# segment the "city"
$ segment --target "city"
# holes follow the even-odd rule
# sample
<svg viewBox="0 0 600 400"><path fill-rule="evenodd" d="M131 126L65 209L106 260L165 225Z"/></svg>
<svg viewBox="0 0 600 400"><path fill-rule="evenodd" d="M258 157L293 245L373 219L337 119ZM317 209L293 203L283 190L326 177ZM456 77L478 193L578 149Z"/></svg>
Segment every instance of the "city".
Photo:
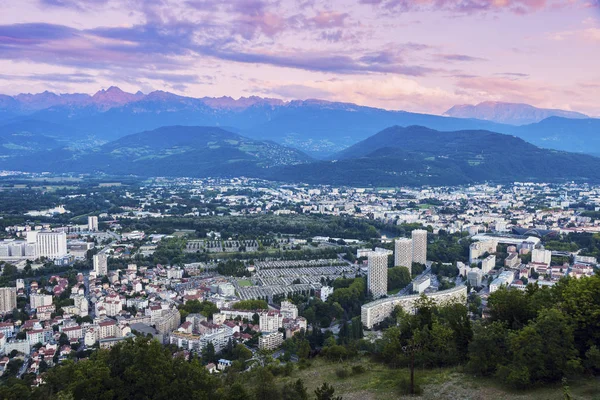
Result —
<svg viewBox="0 0 600 400"><path fill-rule="evenodd" d="M495 318L487 302L492 294L506 289L527 292L529 286L552 287L566 277L580 279L595 276L600 248L595 245L600 228L600 187L587 184L515 183L511 185L382 189L297 185L274 185L270 182L243 178L211 180L159 178L133 184L97 184L98 192L82 193L83 188L51 189L37 200L44 209L23 211L17 224L3 224L0 257L4 287L0 289L1 334L0 343L4 356L0 367L7 374L33 377L32 385L43 384L44 372L67 361L83 359L99 349L108 349L135 336L151 337L181 353L184 358L198 357L212 375L232 370L249 371L264 363L265 354L283 366L304 363L315 350L325 354L354 338L375 345L386 342L386 333L399 313L414 313L424 296L440 306L462 304L472 322ZM70 203L86 197L104 198L101 187L109 187L112 201L91 201L82 215L73 217ZM21 194L35 189L3 185L3 194ZM2 179L36 180L41 177L34 174L8 174ZM228 226L232 217L250 221L233 229ZM256 218L276 220L264 227L253 224ZM4 209L22 206L5 196ZM310 218L327 219L321 231ZM362 285L363 295L346 291ZM77 178L88 189L87 177ZM189 225L206 217L206 224ZM307 340L317 332L322 338ZM314 235L321 232L337 236Z"/></svg>
<svg viewBox="0 0 600 400"><path fill-rule="evenodd" d="M489 400L600 400L600 0L0 0L0 400Z"/></svg>

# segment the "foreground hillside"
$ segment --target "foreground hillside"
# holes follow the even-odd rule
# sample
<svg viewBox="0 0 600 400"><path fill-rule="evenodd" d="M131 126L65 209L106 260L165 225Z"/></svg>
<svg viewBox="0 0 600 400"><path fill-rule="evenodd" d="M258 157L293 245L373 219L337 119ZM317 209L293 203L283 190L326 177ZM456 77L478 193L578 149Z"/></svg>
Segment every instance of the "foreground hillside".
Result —
<svg viewBox="0 0 600 400"><path fill-rule="evenodd" d="M330 382L335 389L335 393L345 400L372 400L411 399L416 397L400 393L398 382L407 382L410 372L408 368L394 369L372 362L366 357L348 362L327 362L322 359L314 359L308 368L294 371L291 377L283 377L278 380L284 384L300 379L305 382L308 392L312 393L322 382ZM517 390L503 385L497 380L492 378L474 377L458 368L441 368L433 370L418 368L415 372L416 379L422 389L422 393L418 398L426 400L489 400L532 400L536 399L553 400L564 400L563 384L552 384L532 387L528 390ZM579 378L568 383L572 400L595 399L600 396L600 379L592 378ZM365 372L340 379L335 371L343 367L348 369L357 365L365 366Z"/></svg>

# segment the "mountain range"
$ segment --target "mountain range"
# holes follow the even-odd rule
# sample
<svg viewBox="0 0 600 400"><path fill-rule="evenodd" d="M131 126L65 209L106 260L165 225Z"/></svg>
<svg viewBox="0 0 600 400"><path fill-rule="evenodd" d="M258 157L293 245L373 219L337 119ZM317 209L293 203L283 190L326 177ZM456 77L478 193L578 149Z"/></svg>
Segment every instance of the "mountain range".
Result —
<svg viewBox="0 0 600 400"><path fill-rule="evenodd" d="M600 154L600 119L584 118L583 114L561 113L534 123L518 126L474 118L467 114L461 114L461 118L387 110L346 103L329 102L320 100L288 101L254 96L236 99L228 97L212 98L192 98L161 91L147 93L126 93L115 86L92 95L82 94L55 94L49 92L11 96L0 95L0 136L23 134L42 135L54 140L59 148L82 149L91 148L132 134L175 125L220 127L248 138L260 141L271 141L297 149L315 158L326 159L379 131L391 126L405 126L419 125L442 131L475 130L486 130L518 136L538 146L560 150L596 154ZM31 151L31 146L24 150L8 146L5 156L18 156ZM547 114L536 113L536 120ZM477 117L487 118L483 113ZM39 150L47 149L41 144Z"/></svg>
<svg viewBox="0 0 600 400"><path fill-rule="evenodd" d="M216 127L169 126L126 136L105 144L84 149L58 148L21 156L0 158L0 169L12 169L36 172L69 172L97 174L149 176L224 177L243 176L290 182L357 186L454 185L490 181L494 182L531 181L562 182L572 180L598 182L600 178L596 172L600 167L600 159L592 156L542 149L513 136L480 130L470 130L443 132L420 126L390 127L334 155L331 161L316 160L298 150L269 141L256 140Z"/></svg>
<svg viewBox="0 0 600 400"><path fill-rule="evenodd" d="M525 125L539 122L547 118L554 117L560 117L570 119L583 119L590 118L586 115L581 113L556 109L550 109L538 108L527 104L498 102L487 101L474 105L455 105L443 114L447 116L461 118L469 118L490 121L504 124L517 125Z"/></svg>

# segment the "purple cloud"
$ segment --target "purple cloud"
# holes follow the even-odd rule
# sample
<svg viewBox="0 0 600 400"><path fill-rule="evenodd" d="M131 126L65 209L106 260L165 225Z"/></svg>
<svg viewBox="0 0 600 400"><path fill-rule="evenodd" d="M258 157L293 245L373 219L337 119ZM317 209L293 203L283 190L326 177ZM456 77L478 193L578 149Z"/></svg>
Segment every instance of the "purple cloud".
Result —
<svg viewBox="0 0 600 400"><path fill-rule="evenodd" d="M42 23L21 23L23 24L0 25L0 45L4 44L19 43L39 43L51 40L71 38L77 35L77 30L66 26Z"/></svg>
<svg viewBox="0 0 600 400"><path fill-rule="evenodd" d="M474 62L487 61L486 59L482 58L476 57L460 54L437 54L433 56L436 60L440 61L455 62L455 61L460 62Z"/></svg>
<svg viewBox="0 0 600 400"><path fill-rule="evenodd" d="M94 75L83 73L73 73L67 74L57 73L41 74L19 75L12 75L0 74L0 80L16 80L23 79L31 81L46 82L54 82L77 83L92 83L96 81L96 77Z"/></svg>
<svg viewBox="0 0 600 400"><path fill-rule="evenodd" d="M356 58L344 54L306 53L299 52L274 54L270 53L249 52L234 50L227 50L210 46L206 46L201 49L202 54L225 60L244 63L261 64L266 64L275 66L300 69L309 71L328 72L342 74L392 73L414 76L422 76L434 72L432 68L414 65L405 65L396 57L385 53L371 54Z"/></svg>
<svg viewBox="0 0 600 400"><path fill-rule="evenodd" d="M39 24L21 24L0 26L0 58L15 60L24 59L36 62L85 68L98 68L112 70L119 68L146 68L151 70L156 68L185 69L188 65L177 57L184 56L208 56L223 60L257 64L262 64L313 71L347 74L392 73L414 76L423 76L435 70L421 65L408 65L399 57L399 51L383 51L352 55L346 53L287 51L275 52L243 49L243 45L217 31L214 35L211 26L199 26L186 22L176 22L168 24L147 24L128 27L103 27L85 30L78 30L59 25ZM69 46L68 40L76 40L77 46ZM207 38L201 43L203 35ZM219 33L224 37L219 39Z"/></svg>

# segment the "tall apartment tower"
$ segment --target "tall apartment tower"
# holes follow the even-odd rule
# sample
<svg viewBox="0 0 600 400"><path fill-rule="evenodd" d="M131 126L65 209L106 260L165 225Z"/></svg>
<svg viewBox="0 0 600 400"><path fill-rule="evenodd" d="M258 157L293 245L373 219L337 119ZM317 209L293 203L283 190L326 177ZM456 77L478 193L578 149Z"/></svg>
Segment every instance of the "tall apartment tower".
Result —
<svg viewBox="0 0 600 400"><path fill-rule="evenodd" d="M0 289L0 313L5 313L11 311L17 307L16 295L17 291L16 292L16 287L4 287Z"/></svg>
<svg viewBox="0 0 600 400"><path fill-rule="evenodd" d="M66 232L42 232L37 232L36 239L36 249L37 257L45 257L51 259L61 258L67 255L67 251Z"/></svg>
<svg viewBox="0 0 600 400"><path fill-rule="evenodd" d="M88 230L91 231L98 231L98 217L96 216L88 216Z"/></svg>
<svg viewBox="0 0 600 400"><path fill-rule="evenodd" d="M387 252L379 251L373 251L368 254L368 272L367 283L369 291L372 293L375 299L379 298L387 294L388 257Z"/></svg>
<svg viewBox="0 0 600 400"><path fill-rule="evenodd" d="M412 230L412 262L419 263L424 265L426 264L427 248L427 231L421 229L417 230Z"/></svg>
<svg viewBox="0 0 600 400"><path fill-rule="evenodd" d="M93 256L93 267L94 271L98 277L107 275L108 273L107 256L106 254L101 252Z"/></svg>
<svg viewBox="0 0 600 400"><path fill-rule="evenodd" d="M400 266L407 267L410 273L411 272L412 260L412 240L407 238L399 238L395 240L394 266Z"/></svg>

